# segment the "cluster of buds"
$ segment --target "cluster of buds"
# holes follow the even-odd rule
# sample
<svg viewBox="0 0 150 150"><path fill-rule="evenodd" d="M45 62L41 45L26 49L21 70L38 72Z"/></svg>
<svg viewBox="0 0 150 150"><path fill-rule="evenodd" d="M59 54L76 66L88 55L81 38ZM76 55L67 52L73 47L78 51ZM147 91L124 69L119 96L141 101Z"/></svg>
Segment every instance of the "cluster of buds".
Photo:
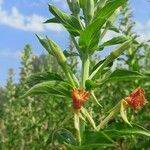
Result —
<svg viewBox="0 0 150 150"><path fill-rule="evenodd" d="M77 89L73 89L71 92L73 103L73 108L78 110L79 109L81 108L85 101L87 101L89 99L90 93L89 92L84 90L85 89L81 89L75 88Z"/></svg>

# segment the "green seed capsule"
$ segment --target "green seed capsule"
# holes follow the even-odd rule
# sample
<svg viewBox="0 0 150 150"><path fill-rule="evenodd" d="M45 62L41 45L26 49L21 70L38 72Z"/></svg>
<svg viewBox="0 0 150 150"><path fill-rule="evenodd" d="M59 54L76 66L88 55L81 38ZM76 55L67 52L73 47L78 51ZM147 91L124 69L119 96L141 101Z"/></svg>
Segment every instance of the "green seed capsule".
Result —
<svg viewBox="0 0 150 150"><path fill-rule="evenodd" d="M86 3L86 19L88 25L91 21L94 15L94 0L87 0Z"/></svg>

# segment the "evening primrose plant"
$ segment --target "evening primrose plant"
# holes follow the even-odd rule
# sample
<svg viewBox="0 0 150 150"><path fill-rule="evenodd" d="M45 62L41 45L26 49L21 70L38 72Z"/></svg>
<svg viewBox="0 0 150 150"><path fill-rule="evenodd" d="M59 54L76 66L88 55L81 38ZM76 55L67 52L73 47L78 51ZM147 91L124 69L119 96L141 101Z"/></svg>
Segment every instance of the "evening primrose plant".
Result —
<svg viewBox="0 0 150 150"><path fill-rule="evenodd" d="M134 71L124 70L117 70L111 71L111 67L115 59L119 57L124 51L129 49L132 43L136 39L132 38L128 38L120 34L118 29L115 25L115 21L120 12L120 9L128 0L67 0L67 3L71 12L70 14L64 12L58 8L50 4L49 5L49 10L53 17L44 23L57 23L62 25L67 30L76 49L76 53L69 54L69 52L63 50L52 40L46 36L43 38L38 35L36 35L39 41L47 51L51 55L56 58L58 63L63 71L64 75L60 75L53 72L46 72L38 74L34 74L27 80L35 84L22 96L25 97L30 95L45 94L55 96L59 98L65 98L70 100L71 110L68 114L73 113L74 117L74 127L76 132L74 140L77 140L76 144L73 144L65 139L63 143L69 149L76 149L80 147L80 149L87 149L86 144L85 139L81 140L85 132L86 134L86 128L87 124L91 126L91 131L100 135L102 134L103 138L108 142L91 143L90 149L98 147L117 146L108 132L104 133L104 129L111 119L119 115L128 125L126 129L132 132L126 132L123 129L120 134L124 135L141 134L150 136L149 131L139 126L134 127L134 125L128 121L126 111L131 105L131 108L138 109L145 105L147 101L144 96L144 91L140 87L135 90L128 96L119 101L110 111L108 115L106 114L105 118L100 121L94 119L88 109L89 105L89 101L94 102L95 105L99 105L99 109L103 109L103 107L99 102L94 93L95 89L100 88L109 82L118 81L139 79L144 80L146 76ZM81 61L81 65L80 78L77 78L68 64L67 57L74 57L78 57ZM92 69L90 65L92 60L92 56L103 50L107 52L107 46L111 46L116 47L102 60L98 61L96 65ZM108 31L117 32L117 36L107 41L103 42L103 39Z"/></svg>

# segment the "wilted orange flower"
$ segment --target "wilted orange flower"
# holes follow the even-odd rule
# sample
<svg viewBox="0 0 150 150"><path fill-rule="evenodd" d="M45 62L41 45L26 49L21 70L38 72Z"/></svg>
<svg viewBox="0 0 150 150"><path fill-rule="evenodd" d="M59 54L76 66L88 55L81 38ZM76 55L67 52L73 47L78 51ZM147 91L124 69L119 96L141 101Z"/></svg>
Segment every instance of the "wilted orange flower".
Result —
<svg viewBox="0 0 150 150"><path fill-rule="evenodd" d="M75 109L80 109L83 104L87 99L88 101L89 95L90 95L88 91L86 91L83 89L73 89L71 92L73 103L74 110Z"/></svg>
<svg viewBox="0 0 150 150"><path fill-rule="evenodd" d="M147 99L146 101L144 94L144 90L141 88L139 87L135 89L129 96L130 97L126 97L125 99L129 106L130 106L134 109L138 109L145 105L147 103Z"/></svg>

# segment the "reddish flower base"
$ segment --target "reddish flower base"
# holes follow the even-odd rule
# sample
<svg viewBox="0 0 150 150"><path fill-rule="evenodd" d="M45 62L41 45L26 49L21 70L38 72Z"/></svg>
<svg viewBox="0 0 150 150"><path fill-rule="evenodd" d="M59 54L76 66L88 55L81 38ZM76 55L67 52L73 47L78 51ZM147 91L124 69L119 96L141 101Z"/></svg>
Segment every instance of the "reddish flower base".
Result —
<svg viewBox="0 0 150 150"><path fill-rule="evenodd" d="M90 95L88 91L86 91L83 89L73 89L71 92L73 103L73 108L76 109L80 109L82 106L84 102L88 100L89 96Z"/></svg>
<svg viewBox="0 0 150 150"><path fill-rule="evenodd" d="M147 100L145 98L144 94L144 90L141 88L139 87L136 89L127 97L125 99L129 106L133 108L134 109L138 109L144 106L147 102Z"/></svg>

